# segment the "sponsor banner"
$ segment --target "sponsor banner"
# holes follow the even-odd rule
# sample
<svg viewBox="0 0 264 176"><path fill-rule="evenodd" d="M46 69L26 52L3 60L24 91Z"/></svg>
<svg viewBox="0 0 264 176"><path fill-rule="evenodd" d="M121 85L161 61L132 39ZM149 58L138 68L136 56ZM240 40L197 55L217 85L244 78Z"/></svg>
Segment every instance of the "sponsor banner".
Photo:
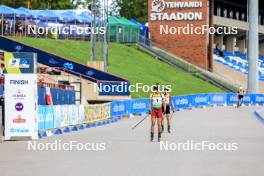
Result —
<svg viewBox="0 0 264 176"><path fill-rule="evenodd" d="M207 106L208 106L209 102L209 98L208 94L199 94L195 95L190 95L191 101L191 103L192 107Z"/></svg>
<svg viewBox="0 0 264 176"><path fill-rule="evenodd" d="M46 111L45 106L40 106L42 105L38 106L38 130L45 130L45 109Z"/></svg>
<svg viewBox="0 0 264 176"><path fill-rule="evenodd" d="M44 106L45 108L45 130L54 128L54 114L53 107L51 106Z"/></svg>
<svg viewBox="0 0 264 176"><path fill-rule="evenodd" d="M110 103L105 103L107 104L102 104L101 107L101 120L104 120L110 118Z"/></svg>
<svg viewBox="0 0 264 176"><path fill-rule="evenodd" d="M236 94L228 94L226 95L227 97L227 101L226 101L228 105L236 105L238 101L238 95Z"/></svg>
<svg viewBox="0 0 264 176"><path fill-rule="evenodd" d="M120 116L120 115L129 114L129 109L130 101L118 101L114 102L111 102L111 117Z"/></svg>
<svg viewBox="0 0 264 176"><path fill-rule="evenodd" d="M68 122L69 122L68 117L68 106L64 105L60 105L61 109L61 127L65 127L69 125Z"/></svg>
<svg viewBox="0 0 264 176"><path fill-rule="evenodd" d="M36 55L33 53L13 53L5 52L4 55L4 62L5 66L4 71L5 74L32 74L36 73Z"/></svg>
<svg viewBox="0 0 264 176"><path fill-rule="evenodd" d="M212 105L222 105L226 104L226 94L209 94L209 103Z"/></svg>
<svg viewBox="0 0 264 176"><path fill-rule="evenodd" d="M37 76L34 74L5 74L5 108L7 109L5 112L5 139L9 141L11 137L30 137L33 139L38 139L38 133L37 112L38 114L37 105Z"/></svg>
<svg viewBox="0 0 264 176"><path fill-rule="evenodd" d="M129 107L129 113L140 113L147 112L148 110L149 99L133 99L135 100L130 100Z"/></svg>
<svg viewBox="0 0 264 176"><path fill-rule="evenodd" d="M61 118L62 116L61 106L57 105L53 106L52 106L54 114L54 128L61 128L62 120Z"/></svg>
<svg viewBox="0 0 264 176"><path fill-rule="evenodd" d="M68 106L72 107L72 111L71 115L73 116L69 116L72 118L72 122L71 120L72 124L70 125L77 125L79 121L78 119L79 117L79 106L74 105L70 105Z"/></svg>
<svg viewBox="0 0 264 176"><path fill-rule="evenodd" d="M177 97L172 97L173 102L176 109L184 109L190 107L191 104L191 100L189 96L175 96Z"/></svg>
<svg viewBox="0 0 264 176"><path fill-rule="evenodd" d="M256 97L252 94L245 94L243 98L242 104L243 104L247 105L254 104L254 97Z"/></svg>
<svg viewBox="0 0 264 176"><path fill-rule="evenodd" d="M78 120L78 124L83 124L85 120L85 113L84 106L82 105L78 105L78 115L79 113Z"/></svg>
<svg viewBox="0 0 264 176"><path fill-rule="evenodd" d="M255 104L263 105L264 103L264 94L255 94L253 98L255 99L253 101L254 103Z"/></svg>

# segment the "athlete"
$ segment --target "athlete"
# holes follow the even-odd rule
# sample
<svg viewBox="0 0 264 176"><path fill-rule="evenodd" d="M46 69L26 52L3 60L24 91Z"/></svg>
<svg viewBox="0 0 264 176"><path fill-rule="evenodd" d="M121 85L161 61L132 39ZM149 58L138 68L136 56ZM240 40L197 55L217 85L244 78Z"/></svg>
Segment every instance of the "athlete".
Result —
<svg viewBox="0 0 264 176"><path fill-rule="evenodd" d="M175 111L174 104L172 100L172 96L170 95L168 91L170 91L166 88L165 87L164 97L165 111L164 109L163 113L166 117L167 121L167 129L169 134L171 131L170 115L171 116L170 110L171 106L174 113ZM164 130L164 117L163 115L162 122L162 133Z"/></svg>
<svg viewBox="0 0 264 176"><path fill-rule="evenodd" d="M244 96L245 90L244 92L243 87L240 87L239 91L238 92L238 99L237 108L239 108L242 104Z"/></svg>
<svg viewBox="0 0 264 176"><path fill-rule="evenodd" d="M151 135L150 139L152 143L153 142L154 136L154 131L156 120L158 121L158 142L160 142L161 136L161 132L162 114L162 108L166 109L165 108L164 103L164 98L163 94L159 92L159 89L157 85L156 87L155 85L153 94L151 94L149 104L149 113L151 113Z"/></svg>

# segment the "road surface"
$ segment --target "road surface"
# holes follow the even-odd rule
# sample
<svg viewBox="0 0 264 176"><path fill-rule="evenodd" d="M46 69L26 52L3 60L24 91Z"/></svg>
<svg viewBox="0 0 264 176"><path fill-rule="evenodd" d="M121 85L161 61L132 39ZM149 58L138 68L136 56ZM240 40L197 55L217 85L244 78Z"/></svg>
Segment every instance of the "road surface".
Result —
<svg viewBox="0 0 264 176"><path fill-rule="evenodd" d="M216 144L220 143L236 145L237 150L227 151L213 150L193 150L189 151L183 150L176 150L172 147L169 151L160 148L160 144L156 141L152 143L149 140L149 136L150 118L145 121L133 131L130 129L143 117L135 117L128 119L124 119L116 123L111 125L87 129L80 131L39 140L37 142L38 146L42 146L48 143L55 143L68 144L72 141L76 141L82 145L89 144L89 150L93 146L92 151L86 150L78 151L76 148L71 151L53 151L49 147L47 151L43 151L41 147L36 151L28 151L28 142L22 141L0 143L0 176L29 176L33 175L44 176L58 175L69 176L80 176L84 175L103 176L161 176L159 175L173 176L263 176L264 172L263 162L264 160L264 125L254 116L253 111L262 107L242 107L240 110L233 107L217 107L215 108L187 110L176 112L173 117L173 129L171 134L165 132L162 137L163 144L167 141L170 145L175 147L176 144L189 142L198 143L205 141ZM105 149L103 152L99 149Z"/></svg>

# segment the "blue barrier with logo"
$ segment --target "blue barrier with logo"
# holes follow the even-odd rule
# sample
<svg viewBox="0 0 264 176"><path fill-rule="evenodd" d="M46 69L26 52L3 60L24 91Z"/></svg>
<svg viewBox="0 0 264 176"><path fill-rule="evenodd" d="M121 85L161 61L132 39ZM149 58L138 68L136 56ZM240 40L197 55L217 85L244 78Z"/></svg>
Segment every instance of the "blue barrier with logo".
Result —
<svg viewBox="0 0 264 176"><path fill-rule="evenodd" d="M50 129L54 128L54 114L52 106L46 106L45 109L45 129Z"/></svg>
<svg viewBox="0 0 264 176"><path fill-rule="evenodd" d="M255 102L255 104L263 105L264 103L264 94L255 94L253 102Z"/></svg>
<svg viewBox="0 0 264 176"><path fill-rule="evenodd" d="M129 109L129 113L140 113L147 112L148 110L149 99L132 99L131 101L130 99Z"/></svg>
<svg viewBox="0 0 264 176"><path fill-rule="evenodd" d="M187 96L178 96L172 97L172 100L176 109L183 109L187 108L191 106L191 101L190 97L186 95Z"/></svg>
<svg viewBox="0 0 264 176"><path fill-rule="evenodd" d="M116 102L111 102L110 107L110 116L113 117L122 115L127 114L129 114L129 109L130 101L114 101Z"/></svg>
<svg viewBox="0 0 264 176"><path fill-rule="evenodd" d="M190 95L191 101L191 106L193 107L197 107L208 106L209 102L209 98L208 94L199 94L195 95Z"/></svg>
<svg viewBox="0 0 264 176"><path fill-rule="evenodd" d="M227 96L227 102L226 100L227 104L228 105L236 105L238 101L238 95L236 94L229 94L225 95Z"/></svg>
<svg viewBox="0 0 264 176"><path fill-rule="evenodd" d="M45 109L46 111L45 106L40 106L42 105L38 106L38 130L45 130Z"/></svg>
<svg viewBox="0 0 264 176"><path fill-rule="evenodd" d="M72 125L83 124L85 117L85 111L83 105L56 105L46 106L38 105L38 130L45 130L55 128L60 128ZM185 109L191 107L199 107L211 105L233 105L237 104L238 94L233 94L231 93L227 94L223 94L218 93L214 94L204 94L190 95L176 96L172 98L175 108L180 109ZM148 111L148 105L149 99L131 99L133 100L118 101L114 101L110 103L110 117L116 117L133 113L143 113ZM245 94L244 97L243 104L248 105L255 104L264 105L264 94Z"/></svg>
<svg viewBox="0 0 264 176"><path fill-rule="evenodd" d="M226 104L226 94L209 94L209 103L212 105L222 105Z"/></svg>

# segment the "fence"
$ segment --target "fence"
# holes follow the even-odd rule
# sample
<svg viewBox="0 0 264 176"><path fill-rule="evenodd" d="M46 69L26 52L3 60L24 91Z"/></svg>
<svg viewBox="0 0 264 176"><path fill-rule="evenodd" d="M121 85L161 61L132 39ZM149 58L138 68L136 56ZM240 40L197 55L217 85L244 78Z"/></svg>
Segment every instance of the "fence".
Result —
<svg viewBox="0 0 264 176"><path fill-rule="evenodd" d="M39 131L45 132L41 134L40 133L40 137L46 136L46 130L56 129L53 134L60 134L63 132L78 131L76 130L92 127L98 126L105 125L116 122L121 119L124 115L128 115L138 113L145 113L148 111L148 107L149 99L131 99L133 100L116 101L109 103L97 105L72 105L38 106L38 123ZM174 96L172 99L176 110L189 109L198 107L221 106L233 106L237 104L238 100L237 94L225 94L216 93L212 94L198 94L192 95ZM248 106L251 105L264 105L264 94L246 94L243 100L243 104Z"/></svg>

